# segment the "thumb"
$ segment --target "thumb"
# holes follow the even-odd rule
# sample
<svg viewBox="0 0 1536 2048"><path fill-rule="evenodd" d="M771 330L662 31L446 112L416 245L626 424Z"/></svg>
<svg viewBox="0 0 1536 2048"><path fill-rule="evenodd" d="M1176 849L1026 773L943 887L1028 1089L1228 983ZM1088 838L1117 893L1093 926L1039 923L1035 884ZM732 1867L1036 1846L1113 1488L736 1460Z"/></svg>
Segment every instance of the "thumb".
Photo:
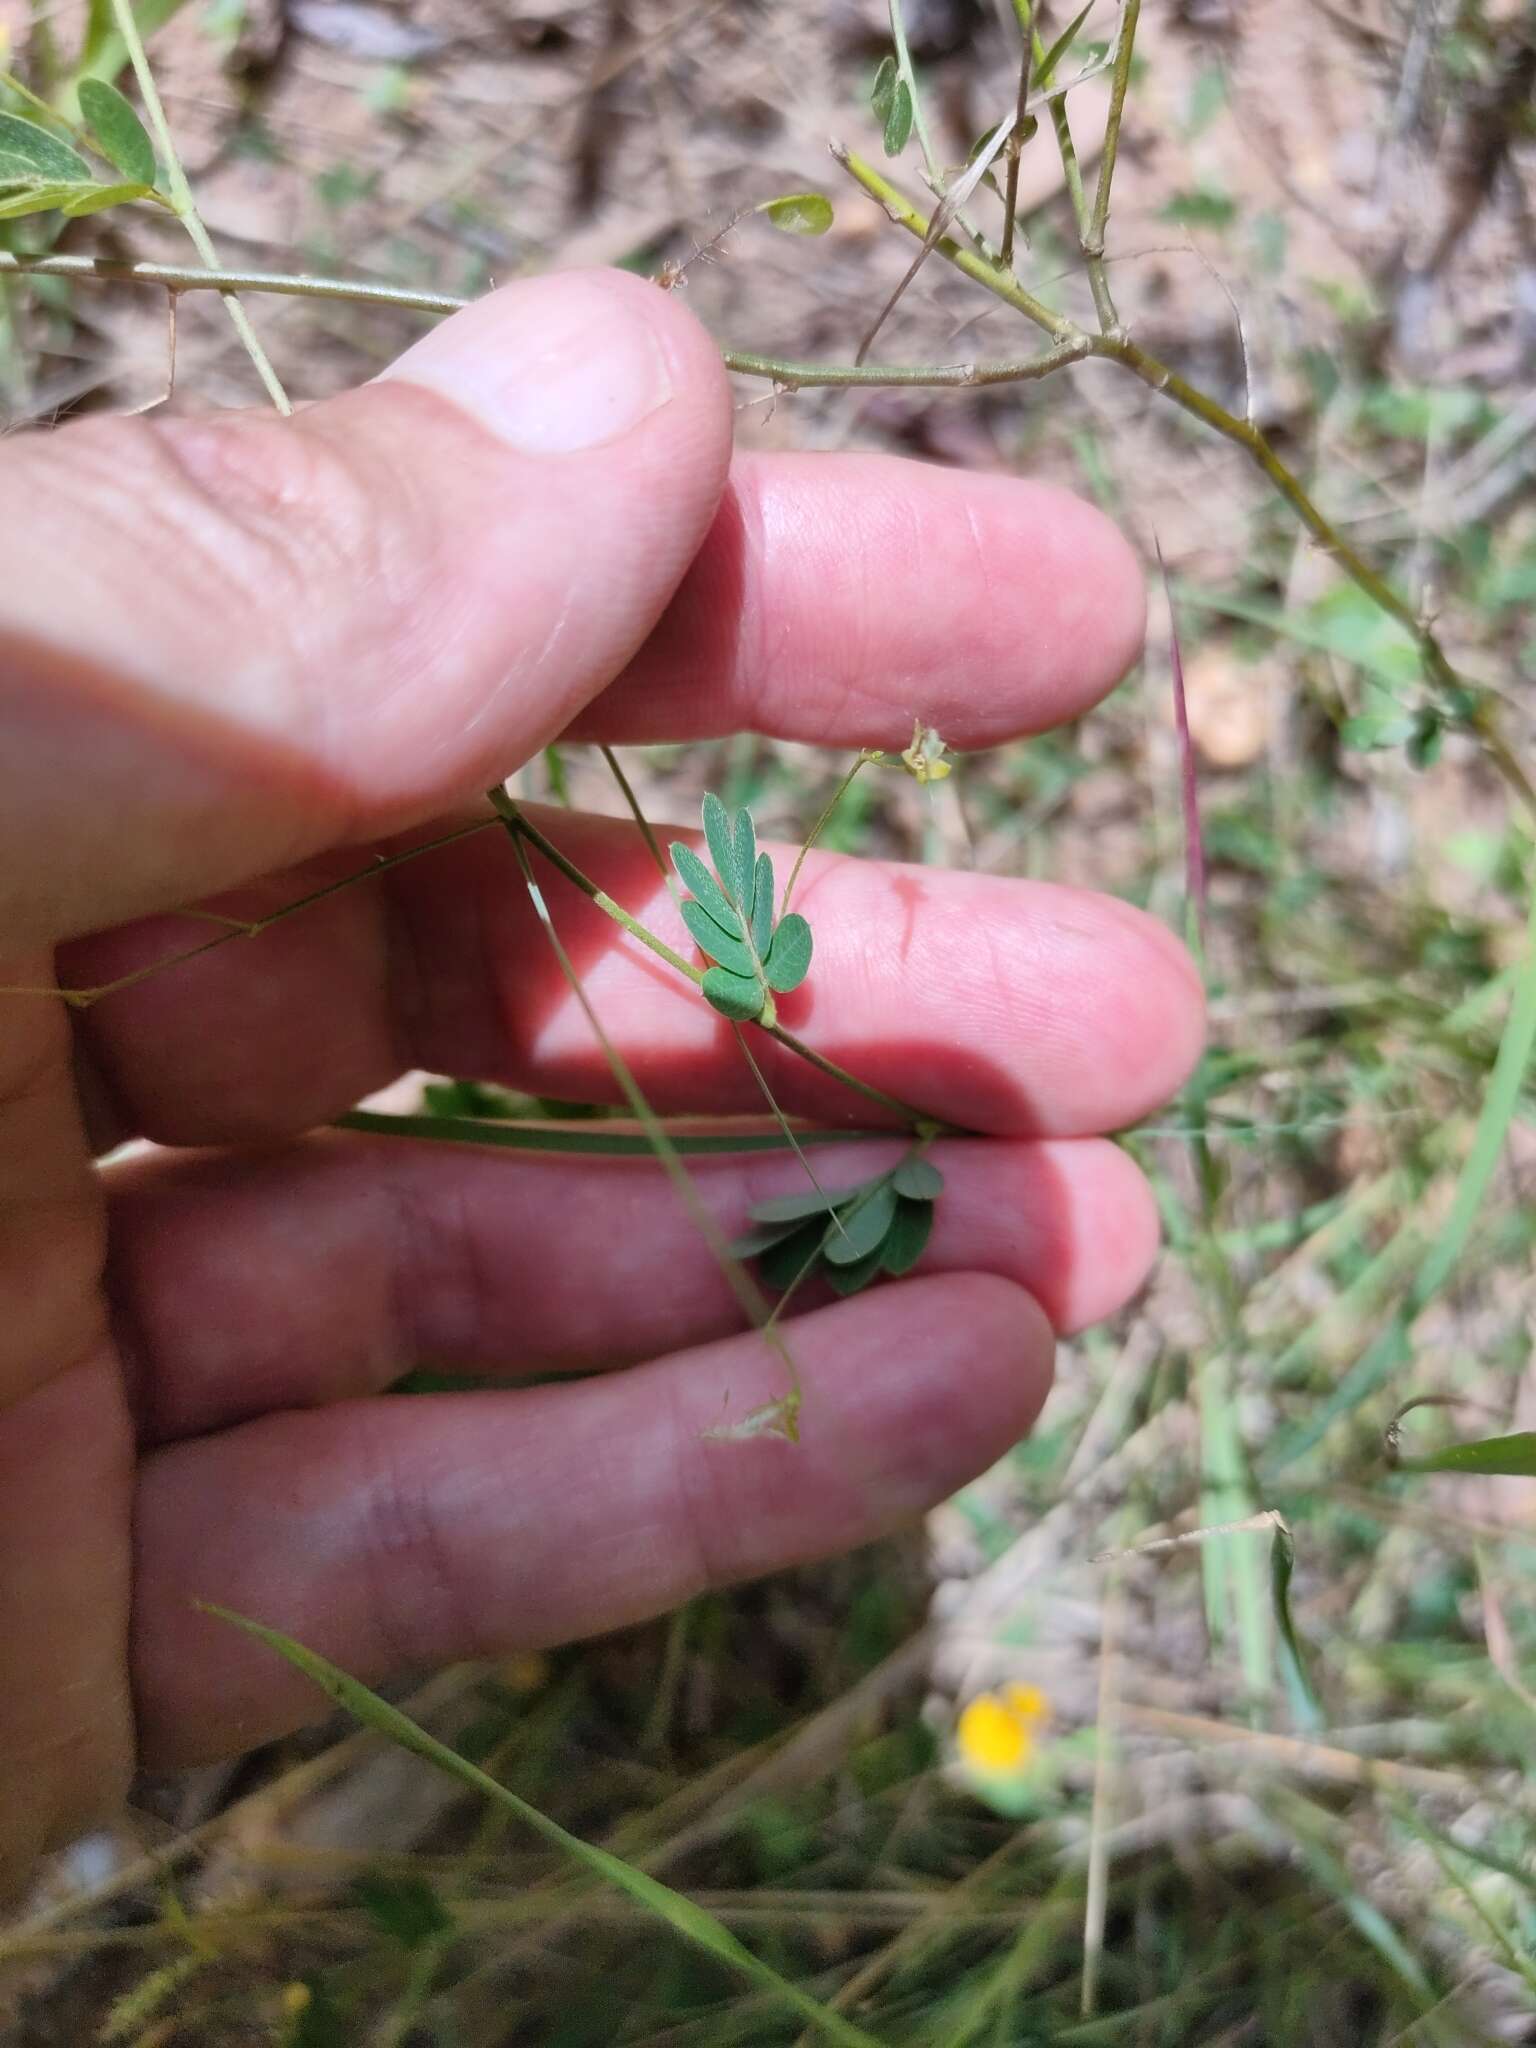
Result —
<svg viewBox="0 0 1536 2048"><path fill-rule="evenodd" d="M0 927L16 939L56 939L187 901L339 842L402 829L500 778L550 738L619 671L651 629L710 525L729 464L730 408L724 373L709 337L673 298L632 275L589 271L512 284L444 323L371 384L282 421L266 415L88 422L0 443L0 531L7 535L0 621Z"/></svg>

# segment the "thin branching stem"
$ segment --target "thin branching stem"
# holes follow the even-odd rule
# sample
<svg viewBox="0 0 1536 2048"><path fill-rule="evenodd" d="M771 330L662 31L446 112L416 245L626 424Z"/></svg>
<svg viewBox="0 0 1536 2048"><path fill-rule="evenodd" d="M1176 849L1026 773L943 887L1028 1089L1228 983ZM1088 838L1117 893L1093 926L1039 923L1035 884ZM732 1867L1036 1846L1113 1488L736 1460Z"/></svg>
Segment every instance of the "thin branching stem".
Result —
<svg viewBox="0 0 1536 2048"><path fill-rule="evenodd" d="M942 192L943 182L942 168L936 155L918 89L905 28L904 13L901 0L889 0L888 11L898 77L907 87L912 109L913 126L929 177L936 192Z"/></svg>
<svg viewBox="0 0 1536 2048"><path fill-rule="evenodd" d="M128 56L164 163L175 210L205 267L213 273L219 270L218 256L198 209L161 101L130 0L111 0L113 19ZM277 412L286 416L293 410L285 390L243 306L226 285L223 298L230 319Z"/></svg>
<svg viewBox="0 0 1536 2048"><path fill-rule="evenodd" d="M1015 0L1022 17L1026 11L1030 18L1023 34L1014 126L1006 148L1004 203L1004 220L1000 250L1000 261L1007 269L1013 267L1018 191L1022 153L1024 147L1034 49L1032 0Z"/></svg>
<svg viewBox="0 0 1536 2048"><path fill-rule="evenodd" d="M1112 69L1110 105L1106 122L1105 139L1090 222L1090 236L1084 246L1086 256L1101 263L1104 255L1113 179L1118 159L1119 146L1141 0L1122 0L1122 9Z"/></svg>
<svg viewBox="0 0 1536 2048"><path fill-rule="evenodd" d="M705 975L638 921L547 838L503 788L492 788L487 795L509 831L536 847L567 880L583 892L593 903L652 952L700 987ZM900 1117L905 1122L928 1130L935 1121L912 1105L860 1079L776 1023L757 1027L824 1075Z"/></svg>

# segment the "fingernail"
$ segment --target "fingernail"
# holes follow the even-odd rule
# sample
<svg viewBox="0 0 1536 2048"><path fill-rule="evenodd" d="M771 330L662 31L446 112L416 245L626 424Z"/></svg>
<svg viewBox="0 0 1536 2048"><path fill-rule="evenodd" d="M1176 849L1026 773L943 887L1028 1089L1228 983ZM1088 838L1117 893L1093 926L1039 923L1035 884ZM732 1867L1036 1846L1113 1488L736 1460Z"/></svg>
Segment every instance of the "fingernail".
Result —
<svg viewBox="0 0 1536 2048"><path fill-rule="evenodd" d="M672 397L671 367L632 285L575 275L543 278L512 286L456 315L408 351L379 381L402 380L426 387L452 400L516 450L533 455L556 455L598 448L622 438Z"/></svg>

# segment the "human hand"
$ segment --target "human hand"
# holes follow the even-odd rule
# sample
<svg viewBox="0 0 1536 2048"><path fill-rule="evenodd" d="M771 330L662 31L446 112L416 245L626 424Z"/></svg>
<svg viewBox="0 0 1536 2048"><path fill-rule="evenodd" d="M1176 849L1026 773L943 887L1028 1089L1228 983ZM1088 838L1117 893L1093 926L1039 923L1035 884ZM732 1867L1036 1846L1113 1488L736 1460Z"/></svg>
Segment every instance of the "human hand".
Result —
<svg viewBox="0 0 1536 2048"><path fill-rule="evenodd" d="M698 1229L651 1162L530 1158L313 1130L411 1066L475 1075L562 1097L610 1097L609 1073L541 935L499 830L392 869L263 934L73 1012L52 998L0 996L0 1639L0 1878L118 1795L135 1758L164 1768L250 1745L306 1718L314 1697L296 1675L192 1605L210 1598L288 1631L364 1677L610 1629L718 1585L870 1540L955 1489L1028 1429L1048 1386L1052 1335L1119 1306L1144 1278L1157 1234L1150 1196L1127 1157L1099 1137L1165 1099L1198 1053L1199 984L1176 941L1128 906L1069 888L813 857L797 894L818 939L794 1028L865 1079L992 1137L937 1145L949 1186L919 1275L799 1316L788 1329L805 1390L802 1440L707 1441L706 1429L781 1392L781 1366L741 1320ZM1140 574L1100 515L1052 490L867 457L744 456L731 463L729 389L711 341L671 297L617 273L516 284L437 329L376 383L296 416L88 422L0 446L0 730L0 983L96 986L189 943L189 902L261 915L451 813L554 737L684 740L741 729L843 747L905 745L915 714L957 746L988 745L1080 713L1135 657L1143 624ZM550 887L551 908L597 1010L659 1111L760 1109L730 1033L696 995L573 893ZM647 923L681 932L633 825L552 813L544 827ZM379 1397L414 1363L528 1376L634 1363L602 1379L411 1400ZM753 1199L797 1184L793 1159L698 1162L700 1196L733 1232ZM785 1108L845 1120L856 1100L791 1059L763 1059ZM832 1185L870 1170L864 1148L817 1154ZM133 1135L165 1148L98 1170L93 1157Z"/></svg>

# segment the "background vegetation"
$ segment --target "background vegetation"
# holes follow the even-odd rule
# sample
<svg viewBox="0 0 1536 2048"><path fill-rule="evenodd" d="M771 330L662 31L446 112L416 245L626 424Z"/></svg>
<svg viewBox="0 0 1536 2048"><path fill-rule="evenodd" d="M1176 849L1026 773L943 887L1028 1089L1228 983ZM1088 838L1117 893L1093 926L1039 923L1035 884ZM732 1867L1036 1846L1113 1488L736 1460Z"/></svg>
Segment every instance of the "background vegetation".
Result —
<svg viewBox="0 0 1536 2048"><path fill-rule="evenodd" d="M1386 1432L1406 1402L1436 1398L1402 1423L1405 1455L1531 1425L1532 1107L1519 1032L1535 865L1531 823L1488 747L1487 706L1515 756L1530 759L1528 675L1536 650L1536 255L1531 160L1536 15L1506 0L1147 1L1130 79L1105 274L1137 341L1260 432L1406 608L1396 621L1310 541L1248 455L1107 362L978 390L741 388L740 436L757 446L897 447L935 460L1064 478L1101 501L1172 570L1203 815L1213 1045L1182 1102L1129 1142L1155 1179L1171 1246L1149 1295L1119 1325L1071 1345L1037 1434L907 1543L691 1607L668 1623L551 1657L443 1674L404 1698L411 1713L525 1800L685 1892L824 2007L884 2044L1455 2044L1536 2040L1536 1834L1530 1478L1393 1470ZM835 135L927 211L916 144L888 163L890 21L863 1L563 0L140 0L170 126L225 264L332 270L456 296L555 261L679 267L695 310L734 349L847 364L916 248L825 154ZM136 1820L62 1858L0 1945L6 2039L42 2043L781 2044L827 2032L563 1859L498 1808L342 1720L226 1768L144 1788ZM827 828L830 844L1108 887L1182 924L1189 910L1166 614L1141 671L1079 728L961 765L945 783L861 776ZM162 293L0 274L0 385L15 426L156 400L168 381ZM1016 11L926 0L904 19L937 159L952 168L1015 107ZM653 819L692 819L703 788L751 805L764 834L804 836L848 764L750 738L631 757L630 776ZM345 386L420 330L398 307L252 298L250 318L296 397ZM924 265L878 340L884 361L939 364L1022 352L1014 317L938 256ZM1046 120L1019 156L1020 277L1043 301L1097 330L1071 198ZM36 10L12 22L12 72L69 119L86 80L132 82L110 8ZM195 261L170 210L137 204L65 222L56 210L0 223L10 252ZM176 403L250 402L258 387L216 301L176 301ZM801 241L738 209L815 187L835 202L827 234ZM617 809L602 761L573 748L523 780ZM1091 195L1110 86L1102 71L1066 95ZM1118 12L1099 0L1062 65L1092 73ZM1423 657L1428 624L1470 693L1458 702ZM1102 1563L1103 1553L1237 1522L1248 1528ZM437 1085L437 1108L488 1106Z"/></svg>

